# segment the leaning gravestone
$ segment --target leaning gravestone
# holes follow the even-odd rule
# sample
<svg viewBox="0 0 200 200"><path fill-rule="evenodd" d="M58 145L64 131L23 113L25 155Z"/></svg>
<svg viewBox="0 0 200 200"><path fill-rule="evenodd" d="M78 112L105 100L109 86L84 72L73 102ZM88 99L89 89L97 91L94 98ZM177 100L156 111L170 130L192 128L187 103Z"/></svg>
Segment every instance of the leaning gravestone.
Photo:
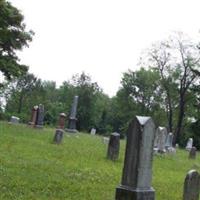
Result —
<svg viewBox="0 0 200 200"><path fill-rule="evenodd" d="M193 145L193 139L191 138L189 138L186 146L186 150L190 151Z"/></svg>
<svg viewBox="0 0 200 200"><path fill-rule="evenodd" d="M54 137L54 141L53 139L54 143L59 144L61 143L63 136L64 131L61 129L56 129L55 136Z"/></svg>
<svg viewBox="0 0 200 200"><path fill-rule="evenodd" d="M10 123L14 124L18 124L20 119L21 118L19 118L15 116L11 116Z"/></svg>
<svg viewBox="0 0 200 200"><path fill-rule="evenodd" d="M95 135L96 133L96 129L94 128L92 128L90 133L91 135Z"/></svg>
<svg viewBox="0 0 200 200"><path fill-rule="evenodd" d="M112 133L110 136L108 147L107 156L108 159L113 160L117 160L119 156L120 142L120 134L118 133Z"/></svg>
<svg viewBox="0 0 200 200"><path fill-rule="evenodd" d="M192 147L189 153L189 159L195 159L196 157L196 147Z"/></svg>
<svg viewBox="0 0 200 200"><path fill-rule="evenodd" d="M68 128L65 130L68 132L74 133L78 132L76 128L76 124L77 120L76 116L77 112L78 100L78 96L74 96L73 103L71 109L70 115L69 118Z"/></svg>
<svg viewBox="0 0 200 200"><path fill-rule="evenodd" d="M156 131L157 139L157 149L159 153L165 153L166 151L165 147L165 143L167 135L167 129L164 127L158 127Z"/></svg>
<svg viewBox="0 0 200 200"><path fill-rule="evenodd" d="M186 176L184 184L184 189L183 200L199 200L200 182L200 177L199 173L195 170L190 170Z"/></svg>
<svg viewBox="0 0 200 200"><path fill-rule="evenodd" d="M125 158L121 184L116 190L116 200L155 200L155 190L151 187L152 175L152 169L153 149L155 130L155 125L150 117L142 117L136 116L134 120L130 123L127 135L127 140Z"/></svg>
<svg viewBox="0 0 200 200"><path fill-rule="evenodd" d="M38 107L37 114L36 124L35 127L38 128L43 128L44 113L44 107L41 103Z"/></svg>

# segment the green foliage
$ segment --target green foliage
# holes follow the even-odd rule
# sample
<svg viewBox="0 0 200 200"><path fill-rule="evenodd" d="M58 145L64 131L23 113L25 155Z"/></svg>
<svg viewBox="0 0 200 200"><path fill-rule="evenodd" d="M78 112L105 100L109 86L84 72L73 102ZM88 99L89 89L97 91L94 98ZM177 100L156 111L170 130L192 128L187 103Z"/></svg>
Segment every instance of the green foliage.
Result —
<svg viewBox="0 0 200 200"><path fill-rule="evenodd" d="M0 144L0 161L1 165L0 170L1 177L0 182L0 199L7 200L14 199L61 200L59 199L74 200L80 199L83 200L109 200L114 199L115 193L115 188L120 185L124 158L125 142L121 140L120 156L118 161L113 162L106 159L107 146L102 143L101 137L79 133L77 137L64 135L63 142L60 146L52 143L55 130L51 129L38 130L29 128L23 125L10 125L6 123L0 122L1 131ZM168 155L164 156L154 156L153 167L153 186L156 192L156 200L182 200L183 185L186 174L190 169L195 169L200 170L200 157L195 160L188 160L188 152L179 149L175 156Z"/></svg>
<svg viewBox="0 0 200 200"><path fill-rule="evenodd" d="M32 39L33 33L32 31L25 31L26 27L24 23L23 22L23 16L17 8L13 7L10 3L5 0L0 0L0 14L1 12L0 19L0 70L7 79L10 80L14 77L18 77L22 75L27 72L27 66L19 64L18 61L19 60L17 56L16 55L16 50L22 50L23 46L28 46L28 41L29 43Z"/></svg>

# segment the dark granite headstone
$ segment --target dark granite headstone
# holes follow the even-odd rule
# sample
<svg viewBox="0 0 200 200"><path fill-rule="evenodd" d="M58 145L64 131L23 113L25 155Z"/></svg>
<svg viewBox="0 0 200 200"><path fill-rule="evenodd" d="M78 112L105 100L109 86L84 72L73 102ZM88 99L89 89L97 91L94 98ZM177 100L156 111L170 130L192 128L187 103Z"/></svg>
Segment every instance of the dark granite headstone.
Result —
<svg viewBox="0 0 200 200"><path fill-rule="evenodd" d="M76 124L77 120L76 116L78 103L78 96L74 96L74 98L70 114L69 118L68 127L66 130L68 132L74 133L78 132L76 128Z"/></svg>
<svg viewBox="0 0 200 200"><path fill-rule="evenodd" d="M54 143L59 144L61 143L63 136L64 131L61 129L56 129L56 131L54 137L54 141L53 139Z"/></svg>
<svg viewBox="0 0 200 200"><path fill-rule="evenodd" d="M108 159L113 160L117 160L119 156L120 142L120 134L116 133L112 133L110 136L108 147L107 156Z"/></svg>
<svg viewBox="0 0 200 200"><path fill-rule="evenodd" d="M183 200L199 200L200 183L200 177L199 173L195 170L190 170L186 176L184 184Z"/></svg>
<svg viewBox="0 0 200 200"><path fill-rule="evenodd" d="M43 128L44 113L44 107L41 103L38 107L37 114L36 126L34 127L39 128Z"/></svg>
<svg viewBox="0 0 200 200"><path fill-rule="evenodd" d="M151 187L152 175L152 168L153 150L155 130L155 125L150 117L142 117L138 116L130 123L127 136L127 140L125 158L122 179L121 184L116 190L116 200L155 200L155 190Z"/></svg>
<svg viewBox="0 0 200 200"><path fill-rule="evenodd" d="M192 147L189 153L189 159L196 159L196 147Z"/></svg>

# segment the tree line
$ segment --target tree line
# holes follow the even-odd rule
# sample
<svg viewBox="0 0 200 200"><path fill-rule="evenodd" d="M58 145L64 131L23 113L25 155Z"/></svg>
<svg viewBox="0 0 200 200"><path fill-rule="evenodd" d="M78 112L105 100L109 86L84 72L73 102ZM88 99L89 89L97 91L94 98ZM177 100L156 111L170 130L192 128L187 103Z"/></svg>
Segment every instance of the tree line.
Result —
<svg viewBox="0 0 200 200"><path fill-rule="evenodd" d="M194 137L194 144L200 148L200 135L198 131L200 124L199 107L200 109L200 89L199 85L200 67L200 46L198 41L194 41L182 33L173 33L167 39L155 43L145 51L140 60L140 70L129 70L123 73L120 87L115 96L111 98L103 92L96 82L93 82L88 74L84 73L74 75L71 79L63 82L61 86L57 87L55 82L42 80L29 73L27 66L19 64L16 50L20 50L30 42L34 34L33 31L27 31L23 21L23 16L18 9L14 7L7 1L0 0L0 27L0 70L4 79L0 85L0 94L1 98L0 107L0 115L1 119L7 119L12 115L18 115L24 123L30 120L31 108L40 103L44 104L45 108L45 123L51 126L55 126L60 112L69 113L74 94L79 96L79 100L77 116L78 120L78 129L82 131L89 131L92 127L96 128L98 133L103 134L109 134L114 131L119 132L122 137L125 136L128 125L131 119L136 115L145 115L152 116L157 126L163 126L167 127L168 131L174 133L174 144L177 143L184 145L188 137Z"/></svg>

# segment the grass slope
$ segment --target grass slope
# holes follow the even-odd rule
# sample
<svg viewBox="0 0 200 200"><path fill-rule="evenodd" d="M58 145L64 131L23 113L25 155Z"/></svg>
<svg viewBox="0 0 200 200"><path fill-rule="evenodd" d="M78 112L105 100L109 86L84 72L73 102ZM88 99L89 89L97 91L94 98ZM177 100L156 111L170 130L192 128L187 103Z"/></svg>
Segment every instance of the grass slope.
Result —
<svg viewBox="0 0 200 200"><path fill-rule="evenodd" d="M52 143L55 129L48 129L40 130L32 129L23 125L12 125L4 122L0 122L0 199L7 200L59 200L114 200L116 186L119 185L121 178L125 145L125 141L121 141L120 158L116 163L106 159L107 146L102 143L101 137L97 136L91 136L87 134L79 134L71 136L65 133L62 145L56 145ZM194 160L188 160L188 153L180 149L175 156L166 155L164 156L155 156L153 166L153 186L156 191L156 200L181 200L183 184L185 176L188 170L193 169L200 170L200 159Z"/></svg>

